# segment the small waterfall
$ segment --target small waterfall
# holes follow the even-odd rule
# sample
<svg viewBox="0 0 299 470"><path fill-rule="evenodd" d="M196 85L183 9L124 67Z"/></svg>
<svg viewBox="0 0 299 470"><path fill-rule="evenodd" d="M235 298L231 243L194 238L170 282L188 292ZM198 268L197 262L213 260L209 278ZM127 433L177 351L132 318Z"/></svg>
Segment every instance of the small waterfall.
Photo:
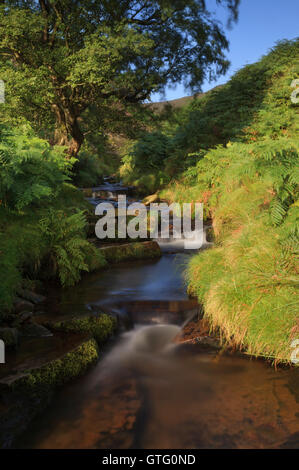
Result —
<svg viewBox="0 0 299 470"><path fill-rule="evenodd" d="M160 247L163 252L178 252L183 251L187 248L189 250L196 249L198 250L200 244L200 249L206 248L212 245L212 243L207 241L207 227L204 227L203 230L198 230L190 231L187 235L180 238L167 238L159 237L155 239L158 243Z"/></svg>
<svg viewBox="0 0 299 470"><path fill-rule="evenodd" d="M123 334L120 343L103 359L103 369L109 374L115 370L142 369L149 363L162 357L171 351L173 344L172 342L181 331L181 327L174 325L161 324L163 325L156 325L138 326L134 329Z"/></svg>
<svg viewBox="0 0 299 470"><path fill-rule="evenodd" d="M116 193L111 192L113 191L108 190L107 193L107 197L108 199L112 199L116 197Z"/></svg>

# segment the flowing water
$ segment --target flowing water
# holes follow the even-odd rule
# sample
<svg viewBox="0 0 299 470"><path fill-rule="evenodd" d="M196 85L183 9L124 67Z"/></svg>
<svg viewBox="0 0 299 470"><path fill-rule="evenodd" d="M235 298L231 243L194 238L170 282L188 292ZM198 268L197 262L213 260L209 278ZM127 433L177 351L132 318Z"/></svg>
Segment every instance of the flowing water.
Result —
<svg viewBox="0 0 299 470"><path fill-rule="evenodd" d="M212 350L203 351L194 345L187 347L176 344L172 341L180 332L180 326L198 310L196 304L188 299L182 273L191 252L176 254L165 253L159 260L123 263L104 272L86 276L77 288L61 292L53 291L48 307L53 316L102 308L130 318L129 328L110 344L97 365L84 376L57 393L49 408L32 425L18 443L18 447L31 448L99 448L116 449L139 448L186 448L299 448L299 370L281 369L276 370L264 362L235 355L221 355Z"/></svg>

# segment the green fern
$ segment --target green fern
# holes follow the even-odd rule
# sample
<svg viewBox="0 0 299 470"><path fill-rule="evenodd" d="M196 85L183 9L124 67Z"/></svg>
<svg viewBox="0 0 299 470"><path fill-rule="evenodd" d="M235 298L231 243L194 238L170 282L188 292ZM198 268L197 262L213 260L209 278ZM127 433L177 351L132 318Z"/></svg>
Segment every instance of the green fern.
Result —
<svg viewBox="0 0 299 470"><path fill-rule="evenodd" d="M81 271L89 271L88 258L92 255L96 256L96 250L85 238L85 233L86 219L82 211L69 215L61 210L50 209L39 222L39 227L42 235L45 239L47 247L47 253L45 261L50 265L50 270L51 274L59 276L60 281L63 286L70 286L75 284L80 278Z"/></svg>

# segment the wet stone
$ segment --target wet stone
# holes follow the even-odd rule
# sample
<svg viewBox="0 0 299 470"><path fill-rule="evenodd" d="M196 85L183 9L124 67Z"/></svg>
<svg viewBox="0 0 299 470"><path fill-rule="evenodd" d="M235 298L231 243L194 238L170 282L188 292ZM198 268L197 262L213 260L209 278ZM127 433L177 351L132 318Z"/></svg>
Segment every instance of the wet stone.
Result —
<svg viewBox="0 0 299 470"><path fill-rule="evenodd" d="M22 299L18 297L17 297L14 302L13 307L13 311L14 313L18 313L22 312L26 310L30 311L31 310L34 308L34 304L31 302L27 300Z"/></svg>
<svg viewBox="0 0 299 470"><path fill-rule="evenodd" d="M18 342L18 332L16 328L14 328L2 327L4 328L0 328L0 339L4 341L5 345L5 346L9 347L16 346Z"/></svg>
<svg viewBox="0 0 299 470"><path fill-rule="evenodd" d="M53 336L53 334L45 327L41 325L31 322L33 323L27 323L24 325L19 329L20 333L21 336L26 337L46 337Z"/></svg>
<svg viewBox="0 0 299 470"><path fill-rule="evenodd" d="M32 291L25 289L19 289L18 294L21 298L33 303L34 304L38 304L44 302L46 299L46 297L42 295L36 293Z"/></svg>

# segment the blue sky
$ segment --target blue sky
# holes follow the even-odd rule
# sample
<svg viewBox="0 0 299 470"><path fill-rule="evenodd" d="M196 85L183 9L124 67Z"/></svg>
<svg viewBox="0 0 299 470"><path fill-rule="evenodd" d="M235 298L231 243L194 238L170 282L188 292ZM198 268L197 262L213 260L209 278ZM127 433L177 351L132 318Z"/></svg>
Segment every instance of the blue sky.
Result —
<svg viewBox="0 0 299 470"><path fill-rule="evenodd" d="M228 30L226 26L227 18L227 13L223 7L216 7L216 0L207 0L207 4L210 10L215 12L216 18L224 24L225 30L230 43L230 49L227 56L231 63L231 65L226 75L221 77L214 83L205 82L202 87L203 91L207 91L217 85L225 83L234 73L246 64L255 62L271 48L278 40L285 39L293 39L299 36L299 0L241 0L240 11L238 23L233 25L232 29ZM175 89L167 89L164 98L159 94L155 94L151 97L153 101L169 100L178 98L191 94L179 83Z"/></svg>

